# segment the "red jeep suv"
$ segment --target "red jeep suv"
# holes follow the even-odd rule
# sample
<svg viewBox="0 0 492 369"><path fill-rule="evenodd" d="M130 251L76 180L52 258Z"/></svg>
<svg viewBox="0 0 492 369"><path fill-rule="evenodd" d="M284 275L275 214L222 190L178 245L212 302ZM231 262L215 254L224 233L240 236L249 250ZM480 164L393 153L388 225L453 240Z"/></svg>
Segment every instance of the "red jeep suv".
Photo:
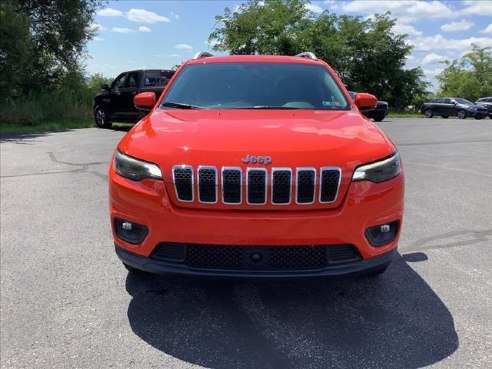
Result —
<svg viewBox="0 0 492 369"><path fill-rule="evenodd" d="M140 93L134 100L136 107L151 111L128 132L118 145L109 170L110 216L117 255L129 270L192 275L247 277L297 277L341 275L359 273L380 274L387 268L395 255L402 222L404 189L404 180L399 153L393 144L377 126L362 115L358 109L375 107L376 97L361 92L352 99L333 70L311 52L292 56L214 56L202 52L183 65L175 74L157 102L153 92Z"/></svg>

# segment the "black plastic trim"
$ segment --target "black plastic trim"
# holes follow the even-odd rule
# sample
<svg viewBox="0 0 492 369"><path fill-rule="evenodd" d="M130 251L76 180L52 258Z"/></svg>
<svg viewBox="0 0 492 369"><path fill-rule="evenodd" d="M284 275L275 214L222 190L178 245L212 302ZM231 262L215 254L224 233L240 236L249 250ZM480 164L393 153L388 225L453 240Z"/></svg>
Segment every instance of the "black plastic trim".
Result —
<svg viewBox="0 0 492 369"><path fill-rule="evenodd" d="M338 265L331 265L325 269L304 271L302 270L272 272L274 271L229 270L217 270L192 268L185 266L153 259L137 255L121 248L115 242L115 250L117 255L123 263L138 269L148 272L158 274L169 274L193 276L206 277L272 278L290 278L313 277L343 276L361 274L366 274L388 266L392 261L397 252L397 248L374 258L345 263Z"/></svg>

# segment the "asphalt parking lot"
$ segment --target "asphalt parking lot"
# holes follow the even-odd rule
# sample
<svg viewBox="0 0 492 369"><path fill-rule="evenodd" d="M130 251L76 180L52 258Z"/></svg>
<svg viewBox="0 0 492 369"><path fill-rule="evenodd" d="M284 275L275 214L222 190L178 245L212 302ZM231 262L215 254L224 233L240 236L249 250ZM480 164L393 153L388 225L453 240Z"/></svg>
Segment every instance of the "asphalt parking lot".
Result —
<svg viewBox="0 0 492 369"><path fill-rule="evenodd" d="M1 368L8 368L361 368L490 368L492 359L492 120L395 119L384 120L380 125L398 146L403 158L407 182L405 221L397 259L387 273L376 279L352 278L344 280L252 282L215 282L129 275L114 254L107 212L107 168L114 146L126 132L113 130L87 129L64 132L2 138L1 147Z"/></svg>

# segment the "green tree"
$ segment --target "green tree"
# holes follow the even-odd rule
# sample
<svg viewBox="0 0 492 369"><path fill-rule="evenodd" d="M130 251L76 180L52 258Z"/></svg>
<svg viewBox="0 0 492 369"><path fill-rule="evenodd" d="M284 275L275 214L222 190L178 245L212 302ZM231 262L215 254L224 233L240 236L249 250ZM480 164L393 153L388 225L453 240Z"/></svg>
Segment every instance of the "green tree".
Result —
<svg viewBox="0 0 492 369"><path fill-rule="evenodd" d="M93 0L2 0L0 4L0 87L0 97L7 98L29 93L46 87L55 86L66 77L72 77L81 71L80 57L84 55L86 42L94 36L89 26L101 1Z"/></svg>
<svg viewBox="0 0 492 369"><path fill-rule="evenodd" d="M102 85L107 84L111 84L113 80L112 78L106 77L100 73L96 73L90 77L90 79L87 84L88 87L91 92L91 93L95 94L96 93L100 90Z"/></svg>
<svg viewBox="0 0 492 369"><path fill-rule="evenodd" d="M226 7L223 15L216 16L216 25L224 25L214 30L208 39L214 46L214 50L229 50L231 54L242 55L259 53L266 54L288 54L295 48L298 31L309 25L306 16L308 12L304 5L308 2L304 0L270 0L265 2L258 0L249 0L247 4L241 5L236 12Z"/></svg>
<svg viewBox="0 0 492 369"><path fill-rule="evenodd" d="M414 102L415 97L423 95L427 86L423 79L423 71L419 68L405 69L405 61L412 49L405 41L407 36L394 33L395 20L388 13L365 20L359 17L337 16L326 11L318 15L310 12L306 8L307 0L272 0L266 1L250 0L235 11L225 8L224 14L216 17L216 29L210 34L209 42L214 45L215 50L223 51L227 50L232 54L268 54L291 55L304 51L311 51L331 65L350 89L372 93L399 109L404 108Z"/></svg>
<svg viewBox="0 0 492 369"><path fill-rule="evenodd" d="M473 45L473 50L461 58L450 62L445 62L446 67L437 77L440 84L440 95L463 97L473 101L480 97L487 96L492 96L492 53L491 48L480 48L476 45Z"/></svg>

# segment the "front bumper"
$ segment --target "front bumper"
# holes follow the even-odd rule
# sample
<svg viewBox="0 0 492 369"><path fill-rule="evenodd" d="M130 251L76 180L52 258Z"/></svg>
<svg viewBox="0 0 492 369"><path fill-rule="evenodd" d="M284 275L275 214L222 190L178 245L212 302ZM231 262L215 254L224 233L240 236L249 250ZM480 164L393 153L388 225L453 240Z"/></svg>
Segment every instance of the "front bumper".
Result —
<svg viewBox="0 0 492 369"><path fill-rule="evenodd" d="M403 213L404 179L403 173L388 181L376 184L366 181L351 183L340 204L336 208L297 211L281 210L283 211L242 210L235 208L224 210L179 208L172 203L168 195L163 181L149 180L134 182L116 174L110 165L109 178L110 200L110 213L114 240L121 250L138 259L128 259L128 264L133 265L132 260L144 260L145 269L152 268L160 269L150 258L158 244L165 242L223 245L255 245L259 246L280 245L332 245L349 244L355 246L362 259L360 267L353 266L354 270L363 269L366 261L376 258L397 248ZM128 243L118 237L114 228L114 218L117 218L144 225L148 228L148 233L143 242L137 245ZM365 235L367 228L396 221L400 224L397 236L390 242L377 247L371 245Z"/></svg>
<svg viewBox="0 0 492 369"><path fill-rule="evenodd" d="M469 111L468 110L467 115L475 118L480 118L482 119L488 116L489 114L489 112L485 110L478 110L476 111Z"/></svg>
<svg viewBox="0 0 492 369"><path fill-rule="evenodd" d="M338 265L331 265L325 268L316 270L261 271L259 270L211 269L193 268L175 263L167 262L137 255L127 251L115 244L115 250L117 255L122 262L132 267L148 272L158 274L167 274L208 277L227 277L250 278L298 278L317 277L342 276L365 274L382 269L389 265L392 261L397 252L396 248L376 257L369 259L343 263Z"/></svg>

